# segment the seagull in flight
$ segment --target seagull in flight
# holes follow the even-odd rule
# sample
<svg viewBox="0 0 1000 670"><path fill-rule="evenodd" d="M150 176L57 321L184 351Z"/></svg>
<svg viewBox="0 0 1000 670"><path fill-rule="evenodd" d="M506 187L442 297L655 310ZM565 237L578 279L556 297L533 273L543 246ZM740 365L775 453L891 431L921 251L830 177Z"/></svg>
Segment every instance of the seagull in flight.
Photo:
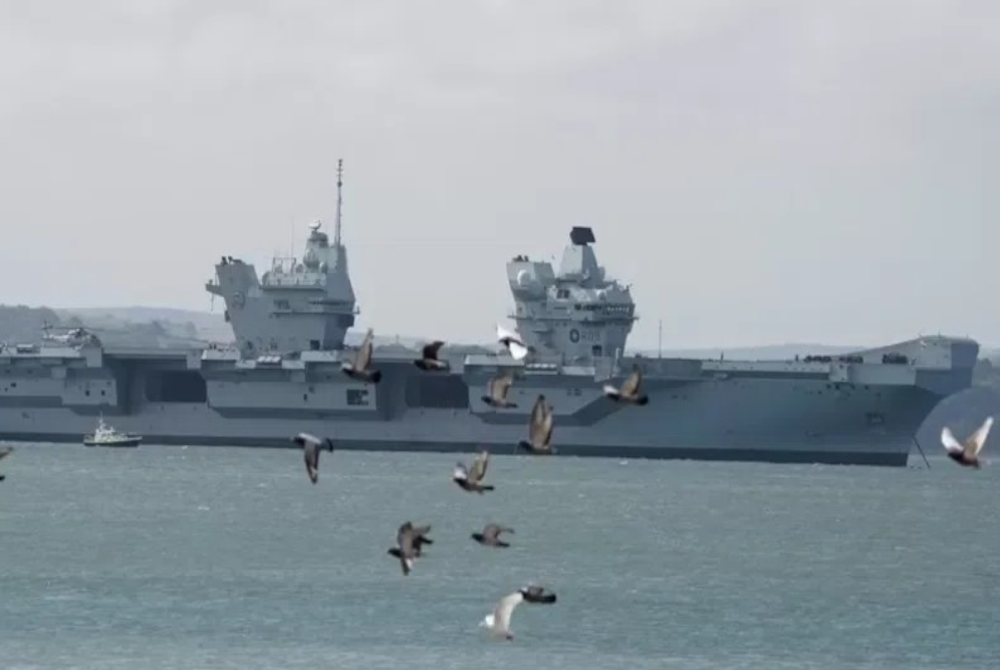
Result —
<svg viewBox="0 0 1000 670"><path fill-rule="evenodd" d="M546 593L542 587L534 586L527 586L506 596L499 601L492 612L486 615L480 624L493 636L502 637L509 641L513 640L514 636L510 626L511 617L515 608L522 602L551 604L556 602L556 593Z"/></svg>
<svg viewBox="0 0 1000 670"><path fill-rule="evenodd" d="M504 346L515 360L522 360L527 356L529 349L517 334L506 329L497 324L497 337L498 343Z"/></svg>
<svg viewBox="0 0 1000 670"><path fill-rule="evenodd" d="M941 435L941 441L950 458L963 466L969 466L979 469L981 465L979 455L985 443L994 420L990 415L979 428L968 437L964 443L959 443L948 426L943 427Z"/></svg>

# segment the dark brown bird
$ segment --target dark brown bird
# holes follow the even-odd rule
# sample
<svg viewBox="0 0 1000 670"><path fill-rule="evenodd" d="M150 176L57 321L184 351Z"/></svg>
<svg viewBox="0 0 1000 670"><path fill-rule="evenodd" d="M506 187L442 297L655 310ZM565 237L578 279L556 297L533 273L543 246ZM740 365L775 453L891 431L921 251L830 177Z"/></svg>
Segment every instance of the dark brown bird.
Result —
<svg viewBox="0 0 1000 670"><path fill-rule="evenodd" d="M518 405L506 399L513 381L513 376L510 372L494 376L488 383L487 388L487 394L480 398L489 405L496 408L516 408Z"/></svg>
<svg viewBox="0 0 1000 670"><path fill-rule="evenodd" d="M518 443L518 447L531 453L539 455L556 453L550 445L553 431L553 416L550 408L547 404L544 395L539 395L533 408L529 420L529 436L527 441L523 440Z"/></svg>
<svg viewBox="0 0 1000 670"><path fill-rule="evenodd" d="M373 330L369 328L361 345L356 352L353 362L346 362L342 364L342 371L348 376L353 379L377 384L381 378L381 372L377 370L370 370L369 367L371 362L373 346Z"/></svg>
<svg viewBox="0 0 1000 670"><path fill-rule="evenodd" d="M291 440L303 448L304 459L308 476L312 483L316 484L318 480L319 458L319 453L321 449L325 449L332 453L334 450L333 442L329 438L321 439L309 433L299 433Z"/></svg>
<svg viewBox="0 0 1000 670"><path fill-rule="evenodd" d="M521 592L526 602L538 604L551 604L557 602L557 595L553 592L549 592L543 587L535 585L530 585L521 589Z"/></svg>
<svg viewBox="0 0 1000 670"><path fill-rule="evenodd" d="M641 370L636 366L631 374L622 384L620 388L616 388L611 385L604 385L603 390L607 397L616 402L638 405L642 406L648 404L648 396L640 392L642 379Z"/></svg>
<svg viewBox="0 0 1000 670"><path fill-rule="evenodd" d="M442 341L433 341L422 348L422 357L414 362L417 367L426 371L446 371L450 369L449 362L439 359L439 351L445 342Z"/></svg>
<svg viewBox="0 0 1000 670"><path fill-rule="evenodd" d="M993 423L993 417L989 416L976 431L969 436L963 444L958 442L952 433L949 427L945 426L942 430L941 440L950 458L963 466L969 466L979 469L981 465L979 455L985 443Z"/></svg>
<svg viewBox="0 0 1000 670"><path fill-rule="evenodd" d="M421 548L423 544L433 544L432 540L425 535L430 532L431 526L415 527L408 521L399 527L397 534L397 547L390 548L387 553L399 559L402 571L404 576L408 575L412 569L416 558L422 555Z"/></svg>
<svg viewBox="0 0 1000 670"><path fill-rule="evenodd" d="M14 451L14 447L4 447L0 449L0 460L10 455ZM7 476L3 474L0 474L0 481L4 481Z"/></svg>
<svg viewBox="0 0 1000 670"><path fill-rule="evenodd" d="M485 526L481 533L472 533L471 537L480 544L486 546L493 546L503 548L508 548L510 544L499 539L500 533L507 533L514 534L514 529L500 526L496 524L490 523Z"/></svg>
<svg viewBox="0 0 1000 670"><path fill-rule="evenodd" d="M464 490L471 492L476 492L482 494L486 491L491 491L495 488L490 485L483 485L481 482L485 475L487 469L489 458L489 452L483 449L473 462L472 467L467 469L463 463L458 463L453 470L453 481Z"/></svg>

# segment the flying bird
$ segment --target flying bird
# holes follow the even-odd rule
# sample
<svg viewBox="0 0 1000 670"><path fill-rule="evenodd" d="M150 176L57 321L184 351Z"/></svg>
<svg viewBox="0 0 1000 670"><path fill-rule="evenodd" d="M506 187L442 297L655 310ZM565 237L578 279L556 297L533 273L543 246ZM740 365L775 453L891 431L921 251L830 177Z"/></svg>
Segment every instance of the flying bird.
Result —
<svg viewBox="0 0 1000 670"><path fill-rule="evenodd" d="M0 460L10 455L14 451L14 447L4 447L0 449ZM0 481L4 481L7 475L0 473Z"/></svg>
<svg viewBox="0 0 1000 670"><path fill-rule="evenodd" d="M603 390L605 395L613 401L618 402L643 406L648 404L648 396L641 392L642 375L640 370L637 365L631 374L622 384L620 388L616 388L610 384L604 385Z"/></svg>
<svg viewBox="0 0 1000 670"><path fill-rule="evenodd" d="M313 484L317 484L319 473L319 453L322 448L332 453L334 450L333 442L330 438L321 439L311 434L302 432L297 434L291 440L303 448L304 459L308 476Z"/></svg>
<svg viewBox="0 0 1000 670"><path fill-rule="evenodd" d="M504 346L515 360L520 360L526 357L528 353L528 348L517 334L507 330L501 326L497 324L497 335L498 343Z"/></svg>
<svg viewBox="0 0 1000 670"><path fill-rule="evenodd" d="M494 490L494 486L481 484L487 469L489 458L489 451L483 450L474 460L471 468L468 468L461 462L456 465L453 471L453 481L464 490L471 492L476 492L482 494L486 491L490 491Z"/></svg>
<svg viewBox="0 0 1000 670"><path fill-rule="evenodd" d="M472 533L471 538L483 546L493 546L501 548L507 548L511 544L499 539L500 533L514 533L514 529L506 527L502 527L496 524L490 523L485 526L481 533Z"/></svg>
<svg viewBox="0 0 1000 670"><path fill-rule="evenodd" d="M482 401L495 408L516 408L518 405L506 399L513 381L513 374L508 372L491 378L487 385L487 394L482 397Z"/></svg>
<svg viewBox="0 0 1000 670"><path fill-rule="evenodd" d="M353 362L346 362L342 364L342 371L348 376L353 379L377 384L380 380L382 375L379 370L370 370L369 367L371 362L373 346L373 330L369 328L361 345L356 352Z"/></svg>
<svg viewBox="0 0 1000 670"><path fill-rule="evenodd" d="M979 454L983 447L990 431L994 419L990 415L980 427L965 440L964 444L958 442L949 427L945 426L942 430L941 441L949 457L961 465L981 468Z"/></svg>
<svg viewBox="0 0 1000 670"><path fill-rule="evenodd" d="M553 416L550 408L547 404L544 395L539 395L533 408L529 420L529 436L527 441L523 440L518 443L518 447L534 454L545 454L556 453L550 444L553 430Z"/></svg>
<svg viewBox="0 0 1000 670"><path fill-rule="evenodd" d="M439 351L445 342L441 341L433 341L422 348L422 357L413 362L419 368L426 371L431 371L438 370L447 371L450 367L447 361L439 359Z"/></svg>
<svg viewBox="0 0 1000 670"><path fill-rule="evenodd" d="M433 544L432 540L426 537L432 526L414 527L410 521L407 521L399 527L397 534L397 547L390 548L387 553L399 559L402 571L404 576L408 575L413 568L415 559L422 555L421 546L425 544Z"/></svg>
<svg viewBox="0 0 1000 670"><path fill-rule="evenodd" d="M513 611L521 602L538 603L556 603L556 594L545 594L542 587L530 586L522 588L515 592L502 598L496 605L492 613L486 615L480 624L481 627L485 627L491 635L504 637L508 641L514 640L514 636L510 626L510 622Z"/></svg>

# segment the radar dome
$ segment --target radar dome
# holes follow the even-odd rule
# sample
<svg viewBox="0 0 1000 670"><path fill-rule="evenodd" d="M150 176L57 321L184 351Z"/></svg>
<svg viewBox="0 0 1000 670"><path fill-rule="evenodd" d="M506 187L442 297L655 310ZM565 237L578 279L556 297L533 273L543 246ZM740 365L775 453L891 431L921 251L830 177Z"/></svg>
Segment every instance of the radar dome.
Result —
<svg viewBox="0 0 1000 670"><path fill-rule="evenodd" d="M519 286L523 288L527 288L532 282L532 277L530 272L526 269L522 269L517 273L516 281Z"/></svg>

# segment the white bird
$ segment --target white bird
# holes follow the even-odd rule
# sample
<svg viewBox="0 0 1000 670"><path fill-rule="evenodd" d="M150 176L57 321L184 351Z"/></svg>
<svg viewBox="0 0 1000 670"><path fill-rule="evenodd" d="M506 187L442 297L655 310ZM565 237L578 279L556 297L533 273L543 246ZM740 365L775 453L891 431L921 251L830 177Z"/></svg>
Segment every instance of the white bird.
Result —
<svg viewBox="0 0 1000 670"><path fill-rule="evenodd" d="M528 353L528 348L518 335L504 328L498 324L497 327L497 341L506 348L515 360L520 360L526 357Z"/></svg>
<svg viewBox="0 0 1000 670"><path fill-rule="evenodd" d="M976 431L969 436L963 444L958 442L949 427L945 426L942 430L941 441L949 457L961 465L979 468L980 464L979 454L985 443L994 420L990 415Z"/></svg>
<svg viewBox="0 0 1000 670"><path fill-rule="evenodd" d="M527 601L531 603L556 603L556 594L544 594L544 589L537 587L524 587L513 593L506 596L499 601L492 612L486 615L479 625L485 628L491 635L504 637L508 641L513 640L514 636L510 626L510 622L513 611L521 602Z"/></svg>

